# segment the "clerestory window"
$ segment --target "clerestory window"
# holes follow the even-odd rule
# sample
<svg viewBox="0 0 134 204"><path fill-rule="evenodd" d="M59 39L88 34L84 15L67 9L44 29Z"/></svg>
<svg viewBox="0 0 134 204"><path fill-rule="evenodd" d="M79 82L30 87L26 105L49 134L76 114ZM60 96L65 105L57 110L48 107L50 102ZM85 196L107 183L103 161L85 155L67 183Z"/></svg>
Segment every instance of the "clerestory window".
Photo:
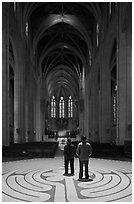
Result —
<svg viewBox="0 0 134 204"><path fill-rule="evenodd" d="M72 98L73 97L69 96L68 103L68 118L72 118L73 114L73 105Z"/></svg>
<svg viewBox="0 0 134 204"><path fill-rule="evenodd" d="M56 103L55 96L53 96L51 100L51 116L52 118L56 118Z"/></svg>
<svg viewBox="0 0 134 204"><path fill-rule="evenodd" d="M59 102L59 118L62 118L63 117L64 119L65 115L65 102L63 97L61 95Z"/></svg>

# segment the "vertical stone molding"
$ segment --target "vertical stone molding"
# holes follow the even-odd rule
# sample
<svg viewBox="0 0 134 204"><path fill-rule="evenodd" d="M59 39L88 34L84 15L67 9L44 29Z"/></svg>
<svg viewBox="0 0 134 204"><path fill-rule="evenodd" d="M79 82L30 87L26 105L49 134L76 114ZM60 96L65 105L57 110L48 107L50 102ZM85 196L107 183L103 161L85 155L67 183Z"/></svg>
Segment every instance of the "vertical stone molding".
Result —
<svg viewBox="0 0 134 204"><path fill-rule="evenodd" d="M39 81L36 85L37 87L36 91L36 95L35 98L36 96L35 107L35 130L36 132L34 134L34 140L37 141L41 141L41 134L42 136L41 131L41 116L40 118L41 113L40 108L40 86Z"/></svg>
<svg viewBox="0 0 134 204"><path fill-rule="evenodd" d="M101 130L100 137L99 139L101 143L109 143L110 141L110 121L111 103L110 96L111 92L110 87L110 75L109 64L108 60L106 60L108 57L106 50L106 48L104 52L103 53L102 65L101 70L101 87L100 91L101 97L100 103L101 109L101 117L100 121L101 125Z"/></svg>
<svg viewBox="0 0 134 204"><path fill-rule="evenodd" d="M124 143L125 138L127 138L128 134L130 133L131 136L131 131L129 132L129 127L128 129L129 124L132 124L131 111L132 111L131 102L131 94L132 96L131 89L132 91L131 84L131 77L132 79L131 70L132 63L131 54L132 54L131 47L131 29L127 31L122 29L122 16L124 12L124 11L121 6L120 8L119 23L119 29L118 54L118 100L119 108L118 112L119 116L119 137L117 142L121 145L125 144Z"/></svg>
<svg viewBox="0 0 134 204"><path fill-rule="evenodd" d="M18 36L16 34L16 49L15 62L15 66L14 83L14 142L16 143L25 142L25 79L25 72L24 67L25 69L24 62L25 61L24 54L24 47L22 39Z"/></svg>
<svg viewBox="0 0 134 204"><path fill-rule="evenodd" d="M9 145L10 141L9 134L9 3L4 3L3 1L2 6L2 17L3 15L2 22L2 145Z"/></svg>

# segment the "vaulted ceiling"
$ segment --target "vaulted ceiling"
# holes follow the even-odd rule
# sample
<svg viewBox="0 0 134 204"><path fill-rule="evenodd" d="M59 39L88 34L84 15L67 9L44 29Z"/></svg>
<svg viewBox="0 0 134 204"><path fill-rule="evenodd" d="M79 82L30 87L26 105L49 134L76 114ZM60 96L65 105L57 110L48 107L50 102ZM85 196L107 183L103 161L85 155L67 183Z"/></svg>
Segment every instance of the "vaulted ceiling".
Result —
<svg viewBox="0 0 134 204"><path fill-rule="evenodd" d="M96 28L97 22L101 27L101 10L102 4L100 3L60 2L50 2L30 3L26 2L24 6L23 11L24 17L26 22L28 22L28 30L30 38L30 44L32 47L33 53L36 59L36 66L38 67L39 71L46 83L46 86L48 89L49 96L55 95L57 96L64 95L66 96L71 95L77 98L79 91L79 86L80 78L84 69L85 74L89 66L89 52L92 56L94 41L96 38Z"/></svg>

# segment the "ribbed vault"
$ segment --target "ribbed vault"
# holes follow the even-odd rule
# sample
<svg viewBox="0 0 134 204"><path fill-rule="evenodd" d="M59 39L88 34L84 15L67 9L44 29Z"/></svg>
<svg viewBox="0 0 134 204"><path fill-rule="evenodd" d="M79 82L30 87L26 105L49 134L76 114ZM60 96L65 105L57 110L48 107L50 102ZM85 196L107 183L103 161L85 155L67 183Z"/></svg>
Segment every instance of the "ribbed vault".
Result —
<svg viewBox="0 0 134 204"><path fill-rule="evenodd" d="M28 22L30 30L32 34L30 37L30 42L33 49L33 54L36 60L36 67L42 78L46 83L47 90L50 97L53 95L60 95L63 91L65 96L71 95L77 98L79 93L79 88L80 78L84 68L84 74L89 68L88 64L89 62L89 53L92 54L93 49L94 29L97 22L101 27L101 6L97 3L88 3L58 2L48 2L44 3L40 3L26 3L24 10L24 14L26 22Z"/></svg>

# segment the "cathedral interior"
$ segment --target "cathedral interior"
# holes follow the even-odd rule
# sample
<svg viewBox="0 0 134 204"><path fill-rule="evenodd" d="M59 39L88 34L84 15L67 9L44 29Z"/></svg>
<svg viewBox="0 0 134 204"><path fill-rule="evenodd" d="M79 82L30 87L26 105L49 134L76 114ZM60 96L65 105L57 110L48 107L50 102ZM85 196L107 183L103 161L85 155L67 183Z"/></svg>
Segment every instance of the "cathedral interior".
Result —
<svg viewBox="0 0 134 204"><path fill-rule="evenodd" d="M116 202L132 202L132 2L52 2L2 2L2 202ZM65 175L66 170L65 157L65 150L63 153L67 139L71 139L72 144L76 146L80 143L82 135L85 135L92 148L92 155L86 160L87 168L82 170L85 174L85 178L80 179L80 157L75 155L73 159L74 171L70 174ZM86 171L89 175L86 179Z"/></svg>
<svg viewBox="0 0 134 204"><path fill-rule="evenodd" d="M46 155L53 156L59 143L61 147L69 136L74 143L79 143L81 135L86 135L88 141L97 149L110 148L131 155L132 151L132 49L132 2L24 2L3 2L2 5L2 142L3 156L27 155L32 154L35 156L42 153Z"/></svg>

